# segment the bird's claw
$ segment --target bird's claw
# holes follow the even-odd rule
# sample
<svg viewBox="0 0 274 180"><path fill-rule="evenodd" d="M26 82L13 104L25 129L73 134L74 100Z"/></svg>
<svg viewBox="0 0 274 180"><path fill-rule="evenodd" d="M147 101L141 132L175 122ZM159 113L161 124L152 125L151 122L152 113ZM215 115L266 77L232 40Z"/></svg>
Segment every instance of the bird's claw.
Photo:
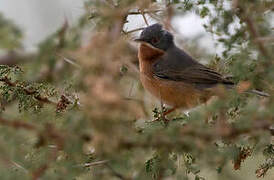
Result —
<svg viewBox="0 0 274 180"><path fill-rule="evenodd" d="M161 121L165 123L163 124L168 124L170 120L166 118L167 117L160 115L162 116L160 116L150 122L154 122L159 121L161 122Z"/></svg>

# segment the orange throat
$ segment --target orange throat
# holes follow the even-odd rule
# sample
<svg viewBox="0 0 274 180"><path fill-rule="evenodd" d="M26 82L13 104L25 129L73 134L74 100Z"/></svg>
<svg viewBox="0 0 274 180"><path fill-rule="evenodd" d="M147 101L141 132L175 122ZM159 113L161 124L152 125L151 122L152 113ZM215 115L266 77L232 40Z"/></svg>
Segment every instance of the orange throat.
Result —
<svg viewBox="0 0 274 180"><path fill-rule="evenodd" d="M150 72L151 70L152 63L154 63L158 58L164 54L164 51L161 50L153 47L147 43L141 43L139 47L138 55L140 68L140 72L142 72L146 74Z"/></svg>
<svg viewBox="0 0 274 180"><path fill-rule="evenodd" d="M138 56L140 60L147 61L152 61L156 59L164 54L164 51L154 47L147 43L141 43L141 45L139 47L139 51Z"/></svg>

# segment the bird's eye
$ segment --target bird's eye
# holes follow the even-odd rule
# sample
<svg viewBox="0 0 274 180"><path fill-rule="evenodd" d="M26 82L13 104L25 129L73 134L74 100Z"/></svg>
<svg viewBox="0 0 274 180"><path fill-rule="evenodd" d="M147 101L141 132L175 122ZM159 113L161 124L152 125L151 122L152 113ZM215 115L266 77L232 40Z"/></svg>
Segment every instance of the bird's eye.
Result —
<svg viewBox="0 0 274 180"><path fill-rule="evenodd" d="M159 41L159 39L157 38L153 38L151 42L154 44L157 44Z"/></svg>

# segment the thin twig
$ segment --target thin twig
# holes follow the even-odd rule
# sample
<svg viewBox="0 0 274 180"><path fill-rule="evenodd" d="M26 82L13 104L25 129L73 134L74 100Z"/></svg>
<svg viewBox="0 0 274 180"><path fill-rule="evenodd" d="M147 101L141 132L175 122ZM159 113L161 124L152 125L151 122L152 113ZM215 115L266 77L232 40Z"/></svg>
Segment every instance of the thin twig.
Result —
<svg viewBox="0 0 274 180"><path fill-rule="evenodd" d="M149 26L147 19L144 12L142 11L144 10L139 10L141 15L142 15L143 18L146 25Z"/></svg>
<svg viewBox="0 0 274 180"><path fill-rule="evenodd" d="M125 99L123 100L131 101L135 101L141 103L143 102L143 100L135 98L126 97L122 99Z"/></svg>
<svg viewBox="0 0 274 180"><path fill-rule="evenodd" d="M145 28L136 28L138 29L134 29L129 31L123 31L124 34L128 34L139 31L143 30Z"/></svg>
<svg viewBox="0 0 274 180"><path fill-rule="evenodd" d="M86 163L79 166L89 167L94 166L101 165L105 164L109 162L109 160L102 160L100 161L92 162L90 163Z"/></svg>
<svg viewBox="0 0 274 180"><path fill-rule="evenodd" d="M134 82L131 82L131 85L128 93L128 97L131 97L133 88L134 86Z"/></svg>
<svg viewBox="0 0 274 180"><path fill-rule="evenodd" d="M18 168L21 169L26 173L28 173L28 170L19 164L13 161L11 161L12 164Z"/></svg>
<svg viewBox="0 0 274 180"><path fill-rule="evenodd" d="M57 56L58 56L64 60L66 62L76 67L77 68L81 69L82 67L78 64L72 60L60 54L57 54Z"/></svg>
<svg viewBox="0 0 274 180"><path fill-rule="evenodd" d="M164 10L153 10L151 11L145 10L142 11L143 14L148 14L155 13L163 11ZM142 13L140 11L135 11L131 12L128 12L128 15L139 15Z"/></svg>

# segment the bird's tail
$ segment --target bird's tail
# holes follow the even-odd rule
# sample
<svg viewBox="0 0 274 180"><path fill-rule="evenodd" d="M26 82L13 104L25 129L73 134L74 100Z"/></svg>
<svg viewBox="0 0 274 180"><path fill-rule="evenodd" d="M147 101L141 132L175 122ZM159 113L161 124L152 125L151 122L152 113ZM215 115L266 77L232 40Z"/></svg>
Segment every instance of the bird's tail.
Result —
<svg viewBox="0 0 274 180"><path fill-rule="evenodd" d="M251 90L247 90L243 92L245 93L249 93L257 95L263 97L270 97L270 95L269 94L258 90L252 89ZM235 85L226 85L225 87L229 89L234 89L235 87Z"/></svg>
<svg viewBox="0 0 274 180"><path fill-rule="evenodd" d="M264 97L269 97L271 96L267 93L261 91L255 90L249 90L245 92L250 93L258 95Z"/></svg>

